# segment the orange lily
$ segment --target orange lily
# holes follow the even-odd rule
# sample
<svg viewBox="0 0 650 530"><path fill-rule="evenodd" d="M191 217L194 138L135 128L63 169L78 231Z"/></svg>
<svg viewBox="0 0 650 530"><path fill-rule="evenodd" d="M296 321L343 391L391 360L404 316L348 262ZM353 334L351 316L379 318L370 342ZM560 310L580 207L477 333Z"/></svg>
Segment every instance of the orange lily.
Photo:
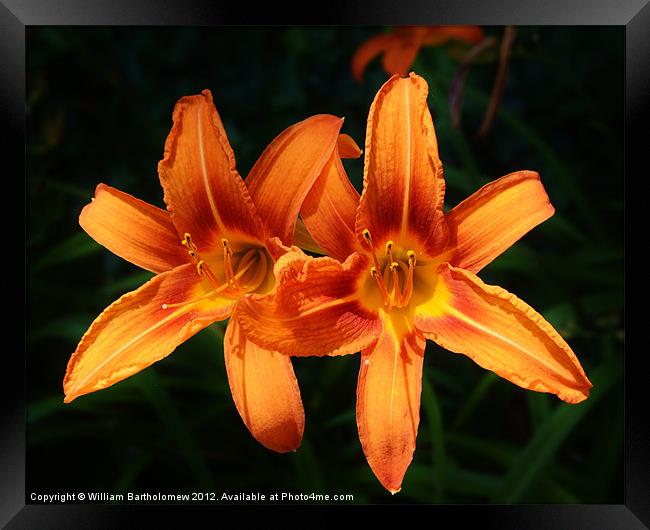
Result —
<svg viewBox="0 0 650 530"><path fill-rule="evenodd" d="M284 453L300 446L304 427L304 411L290 358L252 344L242 333L237 314L238 303L253 293L262 297L274 289L273 264L291 242L300 205L335 146L342 120L332 115L315 115L288 128L272 141L250 172L245 184L235 168L235 158L209 90L180 99L174 108L173 123L158 170L168 212L101 183L93 200L80 214L80 224L93 239L123 258L157 275L134 292L127 293L107 308L90 326L70 359L64 381L65 402L109 386L140 371L171 353L177 346L211 323L231 317L224 336L225 363L232 395L239 414L254 437L269 449Z"/></svg>
<svg viewBox="0 0 650 530"><path fill-rule="evenodd" d="M422 46L435 46L444 44L451 40L455 40L472 44L480 42L484 36L482 29L477 26L406 26L404 27L397 27L393 33L376 35L363 42L352 57L352 69L353 75L358 82L362 81L364 72L369 62L379 55L383 54L382 64L385 71L390 75L395 74L405 76Z"/></svg>
<svg viewBox="0 0 650 530"><path fill-rule="evenodd" d="M525 389L553 393L566 402L577 403L587 398L591 384L571 348L541 315L514 295L497 286L486 285L475 274L533 228L555 213L537 173L521 170L489 183L445 215L443 208L445 185L433 122L426 102L429 87L422 78L412 73L408 78L392 77L381 87L370 109L366 137L363 193L361 198L349 182L335 151L305 200L301 214L315 241L333 257L311 258L300 252L287 252L276 264L277 289L271 297L248 297L239 310L242 327L252 342L291 355L340 355L362 351L357 393L357 422L361 443L369 465L386 490L398 492L414 451L419 420L422 369L426 338L451 351L466 355L483 367Z"/></svg>

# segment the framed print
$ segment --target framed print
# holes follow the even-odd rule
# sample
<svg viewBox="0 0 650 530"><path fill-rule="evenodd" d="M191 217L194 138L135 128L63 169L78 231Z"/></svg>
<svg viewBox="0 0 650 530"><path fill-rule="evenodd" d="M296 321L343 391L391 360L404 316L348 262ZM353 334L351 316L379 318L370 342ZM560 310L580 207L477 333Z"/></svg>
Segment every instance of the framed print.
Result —
<svg viewBox="0 0 650 530"><path fill-rule="evenodd" d="M631 215L646 135L649 7L641 0L613 7L601 1L546 5L473 2L409 5L392 14L390 5L325 11L321 20L268 20L231 7L226 13L207 3L44 3L3 1L0 12L6 160L14 162L5 180L26 198L6 208L7 220L24 203L25 267L4 282L11 299L25 299L23 350L7 349L2 466L1 522L11 528L96 524L115 525L144 513L143 506L272 511L277 509L431 509L431 516L508 528L557 526L643 528L648 526L648 428L644 419L641 357L626 348L629 237L645 237Z"/></svg>

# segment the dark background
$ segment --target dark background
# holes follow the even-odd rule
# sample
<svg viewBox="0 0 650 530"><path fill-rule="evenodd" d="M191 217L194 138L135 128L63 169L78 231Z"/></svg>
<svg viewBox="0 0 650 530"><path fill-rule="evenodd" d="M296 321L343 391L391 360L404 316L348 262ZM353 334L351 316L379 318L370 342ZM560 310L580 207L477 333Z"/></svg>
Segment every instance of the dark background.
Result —
<svg viewBox="0 0 650 530"><path fill-rule="evenodd" d="M245 176L269 141L288 125L318 112L346 116L344 130L363 145L368 106L386 76L377 60L371 64L361 87L351 78L349 60L359 43L383 28L27 28L27 87L28 417L27 491L183 492L188 491L353 493L357 502L464 502L623 503L622 449L623 445L623 28L598 27L518 27L504 100L491 133L483 142L475 139L496 73L495 52L470 69L464 96L462 131L452 130L447 96L462 46L423 48L413 68L430 82L430 101L447 181L447 206L453 206L488 181L519 169L538 170L558 213L481 272L481 277L519 295L553 323L573 348L595 386L588 401L569 406L549 395L525 391L481 369L468 359L428 343L417 450L400 494L391 497L372 475L359 445L354 414L358 354L335 359L294 359L307 417L304 441L298 452L281 456L264 449L248 434L233 405L223 366L223 322L209 327L157 364L119 384L63 406L62 380L69 357L91 320L122 293L136 288L150 276L94 243L78 225L78 213L101 181L163 206L156 170L171 123L172 106L179 97L210 88L234 149L240 173ZM362 160L345 162L352 181L360 187ZM484 28L499 39L504 28Z"/></svg>

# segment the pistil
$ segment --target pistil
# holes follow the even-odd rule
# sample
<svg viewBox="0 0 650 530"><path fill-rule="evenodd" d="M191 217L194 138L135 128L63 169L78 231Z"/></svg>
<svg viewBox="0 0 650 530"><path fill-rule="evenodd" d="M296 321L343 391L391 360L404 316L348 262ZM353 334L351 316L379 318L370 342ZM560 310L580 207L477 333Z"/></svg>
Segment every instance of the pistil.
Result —
<svg viewBox="0 0 650 530"><path fill-rule="evenodd" d="M371 277L376 280L379 289L382 296L383 301L384 305L389 305L390 301L390 297L386 289L383 279L379 274L377 269L374 265L370 270Z"/></svg>
<svg viewBox="0 0 650 530"><path fill-rule="evenodd" d="M380 265L375 253L371 234L368 229L364 229L362 234L370 250L373 259L374 265L371 269L371 277L376 280L378 286L383 298L384 305L388 305L390 298L382 276L379 272L381 269Z"/></svg>
<svg viewBox="0 0 650 530"><path fill-rule="evenodd" d="M394 305L399 306L400 301L402 297L400 292L399 281L399 276L397 270L400 267L398 262L392 261L389 267L392 277L392 285L390 302L389 306L389 310Z"/></svg>

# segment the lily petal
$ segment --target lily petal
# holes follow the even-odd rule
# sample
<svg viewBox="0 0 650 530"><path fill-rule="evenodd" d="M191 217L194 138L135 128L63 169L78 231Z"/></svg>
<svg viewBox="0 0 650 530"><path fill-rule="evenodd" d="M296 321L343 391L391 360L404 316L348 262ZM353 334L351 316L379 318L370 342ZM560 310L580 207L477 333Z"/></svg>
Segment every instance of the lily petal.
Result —
<svg viewBox="0 0 650 530"><path fill-rule="evenodd" d="M302 256L306 256L298 247L294 245L290 246L285 245L278 237L271 237L266 240L266 247L270 254L273 260L274 264L274 269L276 268L278 260L288 253L295 252L299 252Z"/></svg>
<svg viewBox="0 0 650 530"><path fill-rule="evenodd" d="M362 353L357 389L357 422L360 440L369 465L384 487L392 493L400 491L404 475L411 462L415 446L419 422L420 398L421 394L423 357L426 340L413 332L403 335L395 331L391 324L387 323L380 338Z"/></svg>
<svg viewBox="0 0 650 530"><path fill-rule="evenodd" d="M65 403L69 402L82 395L108 387L140 371L171 353L177 346L211 323L227 318L234 307L235 301L215 296L205 296L210 289L192 264L186 264L172 270L159 274L138 289L124 295L110 306L91 324L69 361L64 381Z"/></svg>
<svg viewBox="0 0 650 530"><path fill-rule="evenodd" d="M350 135L343 133L338 135L337 146L339 152L339 156L343 159L355 159L360 157L363 152L355 141Z"/></svg>
<svg viewBox="0 0 650 530"><path fill-rule="evenodd" d="M352 58L352 72L354 77L358 82L362 82L364 72L367 66L373 59L393 46L399 46L400 38L393 34L382 34L371 37L360 45L355 52Z"/></svg>
<svg viewBox="0 0 650 530"><path fill-rule="evenodd" d="M359 284L367 273L368 260L364 255L355 253L342 264L336 260L326 257L314 259L300 252L289 252L280 258L275 266L277 285L275 293L268 295L250 295L241 300L238 309L239 321L249 339L260 346L289 355L302 356L340 355L354 353L369 345L379 334L382 325L376 314L363 307L359 299Z"/></svg>
<svg viewBox="0 0 650 530"><path fill-rule="evenodd" d="M310 117L286 129L272 141L262 154L252 169L246 180L247 187L267 230L268 236L277 236L286 244L290 244L293 238L296 220L303 200L320 174L334 149L343 120L335 116L322 114Z"/></svg>
<svg viewBox="0 0 650 530"><path fill-rule="evenodd" d="M423 250L432 255L439 254L449 238L442 210L445 186L433 123L427 105L428 86L421 77L412 72L408 78L391 77L377 93L370 110L367 129L364 168L364 188L356 219L356 230L359 241L364 244L363 229L370 229L376 248L381 248L388 239L407 241L415 237L423 246Z"/></svg>
<svg viewBox="0 0 650 530"><path fill-rule="evenodd" d="M304 429L305 417L299 389L290 358L277 352L263 349L248 341L239 324L235 313L228 323L224 340L225 363L232 395L238 411L247 428L256 439L267 448L281 453L297 449L300 445Z"/></svg>
<svg viewBox="0 0 650 530"><path fill-rule="evenodd" d="M395 44L385 51L382 61L383 67L387 74L394 75L405 76L408 72L416 57L421 47L420 42L416 39L399 39Z"/></svg>
<svg viewBox="0 0 650 530"><path fill-rule="evenodd" d="M552 216L555 211L540 180L538 173L531 171L518 171L507 175L484 186L446 214L447 223L450 233L450 247L456 249L451 261L453 265L476 273L506 250L529 231Z"/></svg>
<svg viewBox="0 0 650 530"><path fill-rule="evenodd" d="M359 194L350 182L341 161L338 149L334 149L322 172L305 198L300 212L305 225L317 244L338 260L343 261L359 247L355 233L355 224L356 210L359 203Z"/></svg>
<svg viewBox="0 0 650 530"><path fill-rule="evenodd" d="M449 40L454 40L468 43L469 44L476 44L482 41L484 37L483 29L477 26L447 25L430 27L428 33L422 37L423 43L431 45L436 44L441 44Z"/></svg>
<svg viewBox="0 0 650 530"><path fill-rule="evenodd" d="M180 245L180 240L168 212L104 184L100 184L96 187L94 200L83 208L79 218L80 225L94 240L115 254L132 263L147 270L157 273L165 271L188 262L187 251Z"/></svg>
<svg viewBox="0 0 650 530"><path fill-rule="evenodd" d="M486 285L479 278L469 271L444 264L438 270L440 284L431 300L415 309L414 323L417 329L446 349L469 356L476 363L519 386L531 390L556 394L561 399L570 403L577 403L586 399L592 386L575 354L559 334L540 314L514 295L497 286Z"/></svg>
<svg viewBox="0 0 650 530"><path fill-rule="evenodd" d="M315 241L305 225L303 219L299 218L297 220L294 234L293 245L301 249L309 251L318 254L324 255L327 252L318 245Z"/></svg>
<svg viewBox="0 0 650 530"><path fill-rule="evenodd" d="M159 177L164 191L164 199L180 237L189 232L200 252L220 246L222 237L236 234L239 239L260 240L262 225L245 185L235 166L235 158L209 90L205 90L199 95L183 97L176 104L173 114L173 126L165 144L164 158L158 164Z"/></svg>

